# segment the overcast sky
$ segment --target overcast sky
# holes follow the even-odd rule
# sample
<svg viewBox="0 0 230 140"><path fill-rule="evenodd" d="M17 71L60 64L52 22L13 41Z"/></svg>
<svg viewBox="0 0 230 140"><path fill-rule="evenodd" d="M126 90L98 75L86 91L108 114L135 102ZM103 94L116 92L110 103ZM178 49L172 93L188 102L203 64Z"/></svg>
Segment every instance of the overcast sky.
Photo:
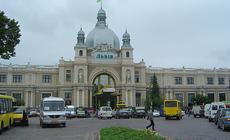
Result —
<svg viewBox="0 0 230 140"><path fill-rule="evenodd" d="M103 0L103 9L106 11L108 27L116 33L120 40L127 27L131 37L131 43L134 49L134 62L140 62L143 58L147 66L171 68L180 68L184 66L191 68L230 68L230 0ZM16 48L16 57L7 60L1 60L1 63L7 64L11 63L24 65L29 62L34 65L57 65L62 56L66 60L74 60L74 47L77 41L77 33L82 25L84 31L86 35L93 29L96 23L96 19L97 13L100 8L100 3L97 3L96 0L0 0L0 10L4 11L6 16L13 18L19 22L22 34L20 43Z"/></svg>

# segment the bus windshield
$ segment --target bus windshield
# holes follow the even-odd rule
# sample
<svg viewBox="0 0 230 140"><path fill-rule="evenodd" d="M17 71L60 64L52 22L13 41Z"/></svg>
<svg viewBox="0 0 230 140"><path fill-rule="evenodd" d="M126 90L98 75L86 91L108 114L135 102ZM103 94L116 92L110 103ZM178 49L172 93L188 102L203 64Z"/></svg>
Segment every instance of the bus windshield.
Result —
<svg viewBox="0 0 230 140"><path fill-rule="evenodd" d="M62 101L47 101L43 103L43 110L46 111L64 111L64 102Z"/></svg>
<svg viewBox="0 0 230 140"><path fill-rule="evenodd" d="M177 107L177 102L175 101L166 101L165 103L165 107Z"/></svg>

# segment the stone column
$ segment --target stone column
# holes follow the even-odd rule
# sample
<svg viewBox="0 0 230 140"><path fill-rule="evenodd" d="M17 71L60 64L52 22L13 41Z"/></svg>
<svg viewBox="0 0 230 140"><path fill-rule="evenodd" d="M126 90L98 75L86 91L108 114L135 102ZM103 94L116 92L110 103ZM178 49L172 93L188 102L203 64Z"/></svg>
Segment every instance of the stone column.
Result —
<svg viewBox="0 0 230 140"><path fill-rule="evenodd" d="M85 92L86 91L82 90L82 106L85 107Z"/></svg>
<svg viewBox="0 0 230 140"><path fill-rule="evenodd" d="M28 107L29 105L28 95L29 97L28 93L29 95L28 91L25 91L24 95L25 94L24 100L25 98L24 102L25 100L25 106Z"/></svg>
<svg viewBox="0 0 230 140"><path fill-rule="evenodd" d="M78 107L77 104L79 103L78 100L77 96L78 92L77 94L77 90L78 89L74 88L73 93L73 105Z"/></svg>
<svg viewBox="0 0 230 140"><path fill-rule="evenodd" d="M80 105L79 103L80 101L79 97L80 99L79 92L77 89L77 107L81 106Z"/></svg>
<svg viewBox="0 0 230 140"><path fill-rule="evenodd" d="M128 107L128 93L129 92L125 91L125 103Z"/></svg>
<svg viewBox="0 0 230 140"><path fill-rule="evenodd" d="M89 107L92 107L92 97L93 99L92 94L92 90L89 90L89 101L90 99L89 103L90 101Z"/></svg>

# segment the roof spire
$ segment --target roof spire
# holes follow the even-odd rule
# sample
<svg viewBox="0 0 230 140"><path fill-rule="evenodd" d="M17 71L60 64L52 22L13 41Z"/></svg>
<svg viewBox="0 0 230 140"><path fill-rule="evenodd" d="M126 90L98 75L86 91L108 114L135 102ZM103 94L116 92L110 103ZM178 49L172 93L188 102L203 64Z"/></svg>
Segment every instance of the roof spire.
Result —
<svg viewBox="0 0 230 140"><path fill-rule="evenodd" d="M101 1L101 10L102 8L102 0Z"/></svg>

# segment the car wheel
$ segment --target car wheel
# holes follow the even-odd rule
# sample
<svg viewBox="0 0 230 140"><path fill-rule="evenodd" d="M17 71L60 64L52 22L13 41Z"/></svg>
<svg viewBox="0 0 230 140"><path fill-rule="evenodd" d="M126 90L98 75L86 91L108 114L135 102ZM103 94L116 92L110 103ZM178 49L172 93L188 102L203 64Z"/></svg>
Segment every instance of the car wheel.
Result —
<svg viewBox="0 0 230 140"><path fill-rule="evenodd" d="M207 119L210 121L208 122L211 122L211 118Z"/></svg>
<svg viewBox="0 0 230 140"><path fill-rule="evenodd" d="M64 126L62 127L66 127L66 123L61 124Z"/></svg>
<svg viewBox="0 0 230 140"><path fill-rule="evenodd" d="M165 120L168 120L168 117L165 117Z"/></svg>
<svg viewBox="0 0 230 140"><path fill-rule="evenodd" d="M10 129L11 125L11 120L9 120L9 124L7 128L8 129Z"/></svg>
<svg viewBox="0 0 230 140"><path fill-rule="evenodd" d="M3 127L3 121L1 124L0 131L0 135L2 133Z"/></svg>

